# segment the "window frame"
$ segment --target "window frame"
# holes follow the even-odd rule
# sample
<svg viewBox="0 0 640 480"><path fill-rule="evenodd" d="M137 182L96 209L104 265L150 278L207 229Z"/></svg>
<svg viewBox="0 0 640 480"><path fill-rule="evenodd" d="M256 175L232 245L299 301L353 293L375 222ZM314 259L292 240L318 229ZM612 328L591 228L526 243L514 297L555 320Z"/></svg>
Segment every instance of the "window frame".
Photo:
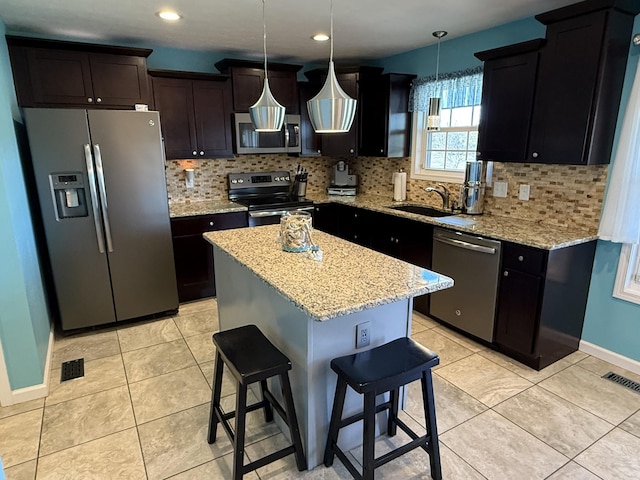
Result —
<svg viewBox="0 0 640 480"><path fill-rule="evenodd" d="M425 127L427 119L428 112L420 111L414 111L412 115L412 120L411 173L411 178L416 179L440 182L455 183L463 184L465 174L464 170L429 169L422 166L422 162L425 157L426 150L428 145L428 135L433 132L427 131ZM470 126L470 128L460 127L451 127L451 131L478 131L478 126Z"/></svg>
<svg viewBox="0 0 640 480"><path fill-rule="evenodd" d="M623 244L621 249L617 272L613 292L613 297L633 303L640 304L640 245Z"/></svg>

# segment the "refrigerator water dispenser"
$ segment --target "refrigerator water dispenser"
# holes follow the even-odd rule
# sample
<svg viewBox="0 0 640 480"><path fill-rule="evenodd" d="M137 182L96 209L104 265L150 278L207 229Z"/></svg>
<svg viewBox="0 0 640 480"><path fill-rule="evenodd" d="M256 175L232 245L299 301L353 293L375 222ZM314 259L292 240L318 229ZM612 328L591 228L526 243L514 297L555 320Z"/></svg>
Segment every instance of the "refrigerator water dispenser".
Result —
<svg viewBox="0 0 640 480"><path fill-rule="evenodd" d="M88 213L82 172L74 172L72 173L63 173L51 174L49 177L55 205L57 220L64 219L82 217L87 217Z"/></svg>

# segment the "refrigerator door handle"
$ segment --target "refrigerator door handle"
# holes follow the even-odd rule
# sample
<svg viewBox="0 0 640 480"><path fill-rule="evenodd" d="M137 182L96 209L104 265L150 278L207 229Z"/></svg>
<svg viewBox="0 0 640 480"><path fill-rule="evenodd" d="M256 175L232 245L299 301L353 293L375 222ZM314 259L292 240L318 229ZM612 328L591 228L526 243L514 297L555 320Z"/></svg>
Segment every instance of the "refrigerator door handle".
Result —
<svg viewBox="0 0 640 480"><path fill-rule="evenodd" d="M95 156L97 177L100 190L100 195L105 231L106 240L108 252L113 252L113 247L108 211L108 206L102 161L100 148L99 144L94 144L94 152Z"/></svg>
<svg viewBox="0 0 640 480"><path fill-rule="evenodd" d="M87 172L89 183L93 214L97 239L100 254L105 252L104 243L104 237L100 215L94 167L89 144L85 144L84 149Z"/></svg>

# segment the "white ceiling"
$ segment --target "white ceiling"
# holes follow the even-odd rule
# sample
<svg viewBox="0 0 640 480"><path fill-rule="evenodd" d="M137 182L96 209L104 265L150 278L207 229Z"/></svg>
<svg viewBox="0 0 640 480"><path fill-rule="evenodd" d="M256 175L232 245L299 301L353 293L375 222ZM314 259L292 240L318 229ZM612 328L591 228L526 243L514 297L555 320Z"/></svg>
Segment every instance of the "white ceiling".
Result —
<svg viewBox="0 0 640 480"><path fill-rule="evenodd" d="M50 37L68 37L89 42L121 45L164 46L195 50L211 50L234 53L244 56L260 56L262 48L262 0L0 0L0 15L10 33ZM447 40L527 17L576 2L571 0L334 0L334 25L335 59L352 60L383 57L435 43L434 30L448 30ZM329 30L330 0L266 0L268 53L270 58L307 63L327 59L330 44L311 41L310 36L315 33ZM155 13L165 7L171 7L184 16L180 22L170 24L159 19Z"/></svg>

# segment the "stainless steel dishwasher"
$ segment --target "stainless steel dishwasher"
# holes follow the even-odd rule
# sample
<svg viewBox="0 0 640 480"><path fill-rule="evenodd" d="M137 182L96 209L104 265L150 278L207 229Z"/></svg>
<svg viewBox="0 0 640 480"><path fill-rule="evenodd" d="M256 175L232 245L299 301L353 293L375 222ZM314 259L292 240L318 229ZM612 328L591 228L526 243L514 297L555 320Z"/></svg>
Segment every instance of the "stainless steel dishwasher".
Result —
<svg viewBox="0 0 640 480"><path fill-rule="evenodd" d="M501 242L439 228L434 228L433 245L432 268L435 272L441 273L454 279L454 287L431 294L430 313L434 317L486 341L493 342L493 337L498 279L500 263Z"/></svg>

